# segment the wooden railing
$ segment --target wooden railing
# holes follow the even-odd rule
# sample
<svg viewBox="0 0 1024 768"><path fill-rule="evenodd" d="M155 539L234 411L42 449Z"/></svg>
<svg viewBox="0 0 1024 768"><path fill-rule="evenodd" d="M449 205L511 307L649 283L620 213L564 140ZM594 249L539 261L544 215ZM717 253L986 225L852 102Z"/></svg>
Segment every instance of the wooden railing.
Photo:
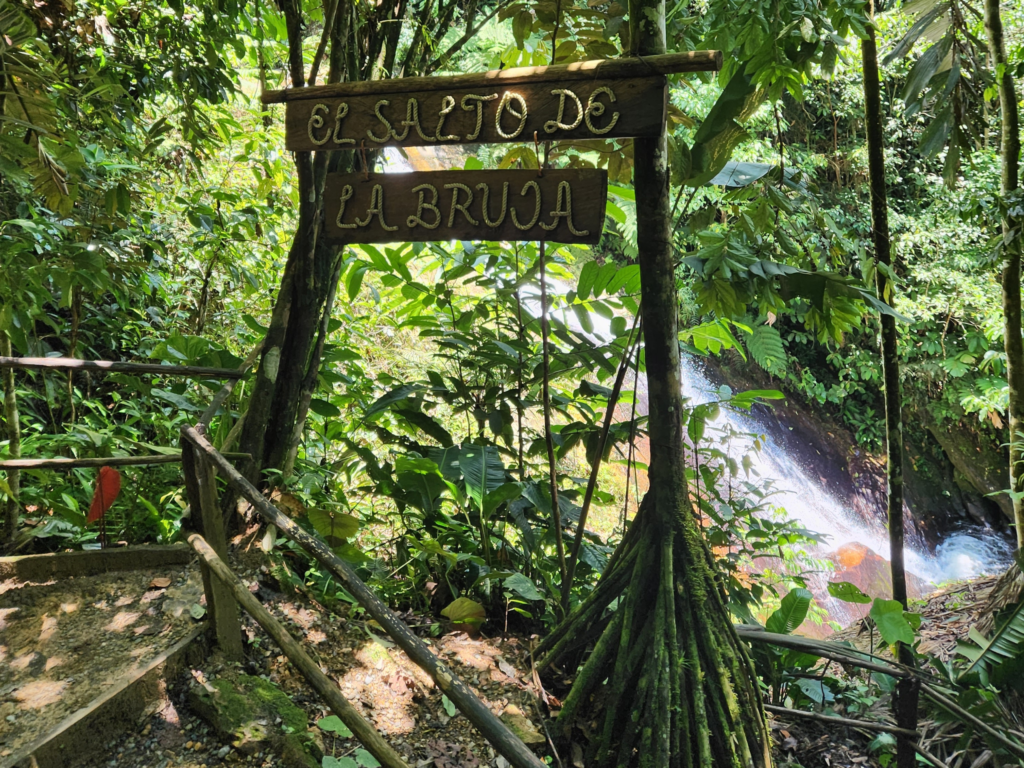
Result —
<svg viewBox="0 0 1024 768"><path fill-rule="evenodd" d="M188 493L193 510L200 509L200 515L193 514L192 520L199 523L207 551L212 551L222 563L226 558L224 523L217 497L215 475L219 474L230 487L249 503L264 521L277 527L278 532L302 548L328 570L407 655L432 678L438 687L509 763L517 768L543 768L544 764L398 617L373 592L326 543L306 532L262 495L209 441L201 427L183 427L181 446ZM214 570L213 559L201 558L208 607L218 644L230 658L241 659L241 630L238 617L238 591L228 585L230 573L226 568ZM241 604L259 621L250 600ZM198 536L189 540L193 547L203 547ZM364 745L384 764L384 760L364 740ZM340 711L335 710L339 717L348 724ZM306 677L316 689L314 678ZM302 671L302 661L295 664Z"/></svg>
<svg viewBox="0 0 1024 768"><path fill-rule="evenodd" d="M247 375L261 348L261 343L237 369L99 360L83 360L75 358L53 357L36 358L26 357L0 357L0 369L11 368L25 370L79 370L106 373L125 373L158 375L182 378L202 378L225 379L229 382L217 393L202 415L201 423L208 425L213 417L230 394L236 382ZM55 457L37 458L19 458L0 461L0 470L15 471L37 469L67 469L110 466L139 466L176 463L183 459L180 453L137 456L90 457L84 458ZM229 458L249 458L248 454L226 453Z"/></svg>

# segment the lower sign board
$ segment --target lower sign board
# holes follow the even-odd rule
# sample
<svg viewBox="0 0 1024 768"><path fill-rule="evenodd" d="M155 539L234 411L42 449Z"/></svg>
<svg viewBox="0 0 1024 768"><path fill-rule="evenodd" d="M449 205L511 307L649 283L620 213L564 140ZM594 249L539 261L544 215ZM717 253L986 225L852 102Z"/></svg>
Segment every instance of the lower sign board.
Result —
<svg viewBox="0 0 1024 768"><path fill-rule="evenodd" d="M447 240L546 241L567 244L596 244L600 238L606 214L607 172L599 169L548 169L539 174L537 170L459 170L384 174L333 174L328 177L325 195L326 237L329 242L348 244Z"/></svg>

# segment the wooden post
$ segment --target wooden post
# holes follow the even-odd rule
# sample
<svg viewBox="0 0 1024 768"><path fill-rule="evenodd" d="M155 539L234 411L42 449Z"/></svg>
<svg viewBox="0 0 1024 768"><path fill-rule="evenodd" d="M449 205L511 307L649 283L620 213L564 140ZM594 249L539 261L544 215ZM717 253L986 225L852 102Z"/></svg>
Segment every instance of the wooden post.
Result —
<svg viewBox="0 0 1024 768"><path fill-rule="evenodd" d="M223 519L218 505L215 468L205 457L195 451L191 443L183 438L181 442L183 469L188 497L192 512L192 522L221 559L227 560L226 532ZM237 604L229 588L216 578L212 578L208 565L201 560L201 567L210 625L214 630L217 644L227 659L240 662L243 658L243 650Z"/></svg>
<svg viewBox="0 0 1024 768"><path fill-rule="evenodd" d="M216 583L225 588L272 638L320 696L324 699L333 711L377 760L387 768L408 768L408 766L370 723L366 721L301 646L248 590L203 537L193 533L188 539L189 543L200 557L200 561L213 575Z"/></svg>

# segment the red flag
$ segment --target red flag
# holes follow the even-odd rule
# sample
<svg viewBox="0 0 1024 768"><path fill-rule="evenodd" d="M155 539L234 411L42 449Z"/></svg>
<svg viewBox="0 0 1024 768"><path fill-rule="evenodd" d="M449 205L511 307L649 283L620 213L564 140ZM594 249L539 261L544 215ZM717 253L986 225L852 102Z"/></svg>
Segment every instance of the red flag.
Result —
<svg viewBox="0 0 1024 768"><path fill-rule="evenodd" d="M120 491L121 485L121 477L118 471L110 467L105 466L100 468L96 485L86 522L88 524L100 519L112 505Z"/></svg>

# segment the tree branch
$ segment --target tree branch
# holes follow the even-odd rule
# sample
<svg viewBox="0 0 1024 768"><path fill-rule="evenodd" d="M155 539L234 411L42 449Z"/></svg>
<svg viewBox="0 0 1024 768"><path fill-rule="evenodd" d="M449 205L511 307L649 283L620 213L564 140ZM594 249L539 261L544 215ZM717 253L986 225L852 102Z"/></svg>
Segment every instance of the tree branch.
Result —
<svg viewBox="0 0 1024 768"><path fill-rule="evenodd" d="M325 9L324 26L320 41L312 62L307 85L311 87L315 85L319 69L325 54L330 37L332 33L340 0L327 0L331 4Z"/></svg>
<svg viewBox="0 0 1024 768"><path fill-rule="evenodd" d="M481 30L483 26L501 11L510 4L511 0L504 0L475 27L471 26L467 29L466 33L458 40L443 54L436 59L424 69L424 74L431 74L442 67L447 65L452 57L462 49L465 44Z"/></svg>

